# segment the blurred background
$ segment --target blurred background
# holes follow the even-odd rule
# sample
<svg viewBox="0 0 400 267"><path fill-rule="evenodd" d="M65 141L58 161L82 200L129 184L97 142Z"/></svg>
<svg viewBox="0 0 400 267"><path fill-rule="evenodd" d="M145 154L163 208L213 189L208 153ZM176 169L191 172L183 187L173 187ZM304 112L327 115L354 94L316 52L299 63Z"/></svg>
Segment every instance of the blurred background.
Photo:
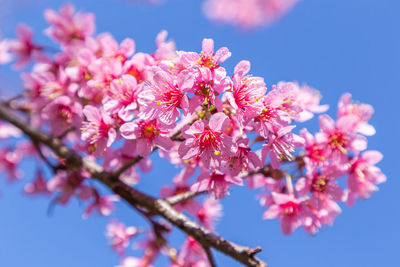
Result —
<svg viewBox="0 0 400 267"><path fill-rule="evenodd" d="M399 161L400 37L400 2L392 0L303 0L287 15L270 27L263 27L248 31L241 30L229 25L217 24L206 19L201 11L201 0L169 0L157 6L141 2L117 0L104 0L98 1L77 0L71 1L78 10L95 13L97 32L111 32L119 42L128 36L136 41L136 51L150 52L155 49L155 36L160 30L167 29L170 37L175 40L178 50L200 51L202 38L214 38L216 48L227 46L233 55L224 65L231 74L235 65L241 60L249 60L252 65L251 74L264 77L268 87L282 80L306 83L321 91L323 96L322 103L330 105L329 115L335 116L338 98L345 92L351 92L356 100L374 105L375 113L371 121L378 133L369 139L369 149L380 150L384 155L384 160L378 164L389 180L370 199L357 202L353 208L343 207L342 214L336 219L333 227L325 228L314 237L298 229L291 237L281 234L279 220L262 221L263 209L255 199L256 194L244 187L232 187L230 196L222 200L224 215L217 227L217 232L231 241L248 246L260 246L264 249L258 256L274 267L306 266L310 267L399 266L398 255L400 248L400 203L397 190L400 183L397 167ZM2 214L0 221L0 267L45 267L49 266L66 267L109 267L118 265L119 259L107 243L104 233L110 218L94 216L82 221L83 205L74 200L66 207L57 206L49 212L49 199L23 197L22 183L7 184L1 176L0 189L0 210ZM47 26L42 15L46 8L58 9L64 2L60 0L0 0L0 37L14 37L14 28L20 21L29 25L35 30L35 40L41 43L52 44L42 33ZM157 196L161 186L169 182L178 170L153 154L153 171L143 177L137 188ZM22 88L19 74L10 70L9 66L0 66L0 89L2 95L11 95ZM128 225L145 225L142 219L124 203L119 203L114 216ZM214 252L218 266L240 266L235 262L218 252ZM173 246L179 247L184 237L178 231L171 236ZM26 164L24 168L25 180L33 177L33 164ZM317 119L307 124L313 130L317 129ZM162 266L168 260L160 259L155 266ZM298 130L304 127L298 123ZM131 255L138 255L133 249Z"/></svg>

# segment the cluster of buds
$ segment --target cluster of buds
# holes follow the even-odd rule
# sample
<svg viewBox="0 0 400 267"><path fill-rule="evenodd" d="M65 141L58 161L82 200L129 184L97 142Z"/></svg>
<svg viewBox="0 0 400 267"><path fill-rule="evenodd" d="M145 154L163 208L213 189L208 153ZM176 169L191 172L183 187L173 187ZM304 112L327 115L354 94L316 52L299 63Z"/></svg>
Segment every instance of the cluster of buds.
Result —
<svg viewBox="0 0 400 267"><path fill-rule="evenodd" d="M218 201L227 195L231 186L247 184L251 188L261 188L261 204L267 208L264 219L280 218L283 233L288 234L300 226L314 235L324 224L332 224L334 219L341 211L338 202L344 201L351 206L357 198L368 198L386 178L375 165L383 157L378 151L367 151L367 137L376 132L368 122L373 112L371 105L353 103L350 94L345 94L339 102L337 121L326 115L319 116L320 131L313 135L306 129L294 134L295 123L302 123L327 110L328 105L320 105L321 94L310 87L292 82L280 82L268 90L263 78L250 75L250 61L239 61L230 77L222 64L232 55L226 46L215 50L213 39L203 39L201 53L176 50L174 42L167 40L167 32L163 31L156 38L156 50L149 54L135 51L135 41L128 38L119 43L108 33L95 34L94 15L75 11L71 5L66 5L58 12L48 9L44 15L50 26L45 32L61 49L54 54L34 42L32 32L27 26L19 26L17 32L18 40L4 40L0 42L0 62L5 63L17 57L15 68L21 68L33 60L34 64L31 72L22 74L25 88L20 98L13 101L13 105L28 115L32 125L58 138L81 155L99 163L107 171L120 173L119 179L132 187L139 182L138 167L143 172L150 172L152 164L148 156L155 151L181 169L169 185L162 188L160 195L165 198L186 192L205 192L210 195L203 202L192 199L181 202L174 208L195 218L206 228L213 229L215 222L221 215L221 206ZM0 170L7 170L9 181L21 178L19 162L28 156L45 161L56 174L47 181L40 169L34 180L25 187L27 194L56 195L58 203L65 205L74 197L88 203L83 215L84 219L95 211L102 215L110 215L119 196L102 194L88 181L90 174L83 170L71 170L63 167L65 163L49 151L42 151L38 145L18 141L12 148L1 148ZM166 245L162 230L151 233L139 247L146 251L142 259L126 257L121 266L150 266L160 251L170 256L172 266L207 266L207 256L199 244L189 236L179 252L173 253ZM113 221L106 230L113 247L122 257L131 239L141 232L133 227L126 228L120 223ZM9 124L0 123L0 138L18 138L21 133ZM347 178L347 183L342 189L343 183L338 183L338 178ZM138 164L129 165L134 159Z"/></svg>

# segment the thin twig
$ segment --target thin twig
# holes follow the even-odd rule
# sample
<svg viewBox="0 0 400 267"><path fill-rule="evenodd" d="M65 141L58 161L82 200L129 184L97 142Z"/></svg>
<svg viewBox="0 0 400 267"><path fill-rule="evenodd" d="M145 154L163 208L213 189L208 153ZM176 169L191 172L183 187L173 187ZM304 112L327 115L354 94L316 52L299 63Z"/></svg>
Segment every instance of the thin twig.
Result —
<svg viewBox="0 0 400 267"><path fill-rule="evenodd" d="M216 267L216 263L212 254L212 252L210 248L210 247L203 246L203 248L205 251L209 262L211 267Z"/></svg>
<svg viewBox="0 0 400 267"><path fill-rule="evenodd" d="M169 203L169 204L173 206L177 204L181 203L185 201L191 200L191 199L201 195L204 194L208 193L208 191L200 191L196 192L188 191L183 193L181 193L164 199Z"/></svg>

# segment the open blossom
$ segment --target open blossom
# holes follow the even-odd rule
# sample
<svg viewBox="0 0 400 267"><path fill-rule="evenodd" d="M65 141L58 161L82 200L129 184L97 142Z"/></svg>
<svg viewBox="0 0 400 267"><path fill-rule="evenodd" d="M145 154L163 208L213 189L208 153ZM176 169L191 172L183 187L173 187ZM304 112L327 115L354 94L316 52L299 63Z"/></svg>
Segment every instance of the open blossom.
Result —
<svg viewBox="0 0 400 267"><path fill-rule="evenodd" d="M307 129L303 129L300 131L300 135L305 141L304 147L306 155L305 156L304 160L306 164L307 167L311 168L317 166L323 165L323 164L327 163L327 159L329 155L329 152L325 149L324 138L322 138L320 134L315 136L310 133Z"/></svg>
<svg viewBox="0 0 400 267"><path fill-rule="evenodd" d="M7 149L0 148L0 170L1 172L6 174L7 176L8 181L15 181L21 178L22 174L21 170L19 168L18 170L18 165L22 159L23 154L18 150L16 148L15 150Z"/></svg>
<svg viewBox="0 0 400 267"><path fill-rule="evenodd" d="M203 205L197 214L197 218L201 224L205 226L208 229L213 230L217 221L222 217L222 206L217 199L212 198L208 197L204 202Z"/></svg>
<svg viewBox="0 0 400 267"><path fill-rule="evenodd" d="M188 99L185 93L193 86L194 81L194 77L189 71L181 71L176 78L164 71L157 71L153 78L153 83L147 86L139 96L139 103L144 106L141 112L138 116L146 120L157 118L164 123L169 124L175 123L179 116L179 109L182 109L184 115L186 115L189 104Z"/></svg>
<svg viewBox="0 0 400 267"><path fill-rule="evenodd" d="M109 241L113 249L121 256L123 255L125 250L128 246L130 241L134 236L138 234L138 230L134 227L133 226L127 227L123 226L125 225L119 221L113 220L107 225L106 235L110 241Z"/></svg>
<svg viewBox="0 0 400 267"><path fill-rule="evenodd" d="M132 56L135 50L135 44L133 40L129 38L124 39L119 46L117 42L116 42L112 35L108 33L104 33L97 36L97 40L100 46L101 51L103 56L107 58L115 58L123 62L124 62L131 56Z"/></svg>
<svg viewBox="0 0 400 267"><path fill-rule="evenodd" d="M277 20L289 11L299 0L206 0L203 9L206 16L214 20L236 25L242 28L253 28L259 26L268 25Z"/></svg>
<svg viewBox="0 0 400 267"><path fill-rule="evenodd" d="M81 129L82 131L82 140L87 141L90 145L94 145L96 150L102 153L106 147L110 147L115 140L117 136L116 131L114 127L114 122L112 118L107 114L104 111L100 110L93 106L88 105L83 109L83 113L87 119L83 124Z"/></svg>
<svg viewBox="0 0 400 267"><path fill-rule="evenodd" d="M196 183L191 186L191 190L195 192L208 191L211 195L212 193L216 199L224 198L228 191L230 183L231 184L243 185L242 179L238 177L226 175L220 172L216 171L212 171L211 174L207 172L204 172L201 174L199 176Z"/></svg>
<svg viewBox="0 0 400 267"><path fill-rule="evenodd" d="M299 86L297 83L292 83L295 87L296 103L300 106L302 110L299 114L298 118L295 120L302 122L306 121L314 117L314 113L319 113L326 112L330 106L326 105L320 105L320 101L322 97L319 92L306 85Z"/></svg>
<svg viewBox="0 0 400 267"><path fill-rule="evenodd" d="M181 63L186 66L191 67L204 67L208 68L213 71L215 71L218 76L219 71L223 71L219 65L231 56L231 52L229 52L228 48L224 47L220 48L214 54L214 43L213 39L203 39L202 46L202 50L201 54L193 52L181 52Z"/></svg>
<svg viewBox="0 0 400 267"><path fill-rule="evenodd" d="M53 133L58 136L70 127L72 126L78 129L81 124L82 111L82 107L80 103L74 101L69 97L64 95L58 97L51 102L43 109L42 114L43 119L48 123L51 128Z"/></svg>
<svg viewBox="0 0 400 267"><path fill-rule="evenodd" d="M353 103L351 94L347 93L341 97L338 106L338 116L339 118L351 115L356 117L358 122L356 126L356 131L357 131L365 135L370 136L375 134L375 128L367 122L375 112L372 106L368 104L360 103L359 104Z"/></svg>
<svg viewBox="0 0 400 267"><path fill-rule="evenodd" d="M32 196L35 195L41 195L39 194L45 195L49 195L52 193L48 190L47 186L47 182L43 175L44 174L40 171L38 171L35 178L32 182L25 185L24 190L25 193Z"/></svg>
<svg viewBox="0 0 400 267"><path fill-rule="evenodd" d="M367 146L367 142L366 138L360 135L354 133L357 125L357 118L354 116L347 116L339 118L336 122L330 117L327 115L321 115L319 119L321 132L319 138L324 139L325 141L326 147L331 154L331 156L340 159L344 163L347 159L347 155L348 151L356 153L360 151L365 150Z"/></svg>
<svg viewBox="0 0 400 267"><path fill-rule="evenodd" d="M136 79L131 75L125 74L120 77L122 78L115 79L111 82L109 91L107 91L108 96L104 97L103 103L105 111L113 114L117 113L120 118L126 121L132 120L134 115L138 110L138 100L140 92L142 92L143 86L138 84Z"/></svg>
<svg viewBox="0 0 400 267"><path fill-rule="evenodd" d="M263 219L269 219L280 218L282 232L287 235L291 234L294 230L302 225L302 219L304 212L305 207L302 200L296 198L291 194L284 194L272 192L272 198L274 202L268 209L264 214Z"/></svg>
<svg viewBox="0 0 400 267"><path fill-rule="evenodd" d="M298 148L304 145L304 139L299 136L295 134L291 133L292 129L296 126L287 126L280 129L276 130L276 132L269 134L268 138L268 142L264 145L262 149L262 157L264 162L268 154L270 155L271 166L276 169L279 168L282 160L290 161L294 160L293 152L294 153L294 148Z"/></svg>
<svg viewBox="0 0 400 267"><path fill-rule="evenodd" d="M241 171L247 171L257 169L262 167L262 163L260 157L256 153L251 151L250 147L248 145L250 139L240 139L237 141L238 149L235 156L231 157L227 160L228 170L230 174L234 176L238 175Z"/></svg>
<svg viewBox="0 0 400 267"><path fill-rule="evenodd" d="M209 262L207 258L207 256L202 245L195 240L195 239L190 236L188 236L183 245L177 258L176 262L172 263L169 267L210 267Z"/></svg>
<svg viewBox="0 0 400 267"><path fill-rule="evenodd" d="M67 204L72 196L76 196L83 200L88 200L92 195L92 188L91 188L83 183L85 179L80 173L76 172L69 173L65 172L58 172L52 179L47 182L47 187L49 191L54 192L60 192L60 193L57 199L60 204L65 205Z"/></svg>
<svg viewBox="0 0 400 267"><path fill-rule="evenodd" d="M160 122L155 119L151 120L145 120L139 119L132 122L126 123L121 126L120 130L123 137L129 140L134 139L136 143L136 149L139 155L144 156L144 157L149 155L155 145L159 147L164 150L168 151L173 145L172 141L168 135L168 131L171 127Z"/></svg>
<svg viewBox="0 0 400 267"><path fill-rule="evenodd" d="M188 92L195 94L190 98L189 109L190 112L194 112L199 106L203 106L210 109L214 105L218 111L222 111L222 101L218 96L230 87L230 83L229 79L226 79L226 73L221 67L220 75L215 75L209 68L201 67L197 69L195 81L193 86Z"/></svg>
<svg viewBox="0 0 400 267"><path fill-rule="evenodd" d="M230 103L235 110L237 119L242 128L245 122L259 114L264 108L263 102L263 98L267 90L263 79L259 77L246 76L250 70L250 62L246 61L240 61L236 66L234 70L234 75L232 79L232 92L228 92L226 95Z"/></svg>
<svg viewBox="0 0 400 267"><path fill-rule="evenodd" d="M373 166L377 163L384 157L380 152L371 150L372 151L367 151L356 157L351 161L350 174L347 181L348 189L348 199L347 204L351 206L354 204L355 199L359 197L364 199L369 197L373 192L378 190L378 187L375 185L382 183L386 181L386 177L377 166Z"/></svg>
<svg viewBox="0 0 400 267"><path fill-rule="evenodd" d="M51 9L46 10L44 15L46 20L51 26L46 30L46 34L48 35L56 41L62 44L67 44L74 40L82 40L87 37L93 34L95 30L94 19L94 15L89 13L81 13L79 12L75 14L75 9L71 4L66 4L60 8L59 13Z"/></svg>
<svg viewBox="0 0 400 267"><path fill-rule="evenodd" d="M223 113L215 113L210 119L208 125L202 120L194 122L183 134L186 139L179 147L179 155L185 160L199 156L206 167L216 167L220 166L223 155L234 156L237 150L237 145L233 142L233 138L223 133L229 125L229 118Z"/></svg>
<svg viewBox="0 0 400 267"><path fill-rule="evenodd" d="M33 37L32 29L27 26L23 24L18 24L16 32L18 40L12 40L9 44L9 48L12 53L17 56L17 60L14 66L19 69L23 67L28 64L34 54L35 53L41 51L42 47L35 45L32 39Z"/></svg>
<svg viewBox="0 0 400 267"><path fill-rule="evenodd" d="M100 196L96 190L93 194L94 198L93 202L89 204L89 205L84 212L82 218L86 219L96 210L101 215L106 216L110 215L113 210L114 210L114 206L112 202L119 201L119 198L120 199L118 195Z"/></svg>

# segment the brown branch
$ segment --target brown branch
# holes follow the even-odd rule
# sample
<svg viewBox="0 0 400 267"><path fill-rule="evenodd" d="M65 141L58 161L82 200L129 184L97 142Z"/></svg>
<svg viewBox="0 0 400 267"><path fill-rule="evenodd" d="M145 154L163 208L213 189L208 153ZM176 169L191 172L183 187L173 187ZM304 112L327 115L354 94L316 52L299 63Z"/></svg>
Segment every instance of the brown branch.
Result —
<svg viewBox="0 0 400 267"><path fill-rule="evenodd" d="M264 267L268 265L256 257L250 248L238 245L223 238L197 224L184 215L178 212L166 201L162 199L157 199L133 188L115 178L114 173L107 172L97 163L82 157L74 151L62 144L60 140L49 135L40 130L33 127L21 119L0 102L0 118L12 124L21 130L33 141L41 143L52 149L54 153L64 160L67 168L71 170L77 170L83 168L87 170L93 178L101 182L107 186L132 206L143 208L152 213L161 216L172 224L197 240L202 246L214 248L237 260L247 266Z"/></svg>
<svg viewBox="0 0 400 267"><path fill-rule="evenodd" d="M173 206L182 202L189 200L198 196L204 194L208 193L208 191L200 191L196 192L190 191L186 191L188 192L181 193L164 199L172 206Z"/></svg>

